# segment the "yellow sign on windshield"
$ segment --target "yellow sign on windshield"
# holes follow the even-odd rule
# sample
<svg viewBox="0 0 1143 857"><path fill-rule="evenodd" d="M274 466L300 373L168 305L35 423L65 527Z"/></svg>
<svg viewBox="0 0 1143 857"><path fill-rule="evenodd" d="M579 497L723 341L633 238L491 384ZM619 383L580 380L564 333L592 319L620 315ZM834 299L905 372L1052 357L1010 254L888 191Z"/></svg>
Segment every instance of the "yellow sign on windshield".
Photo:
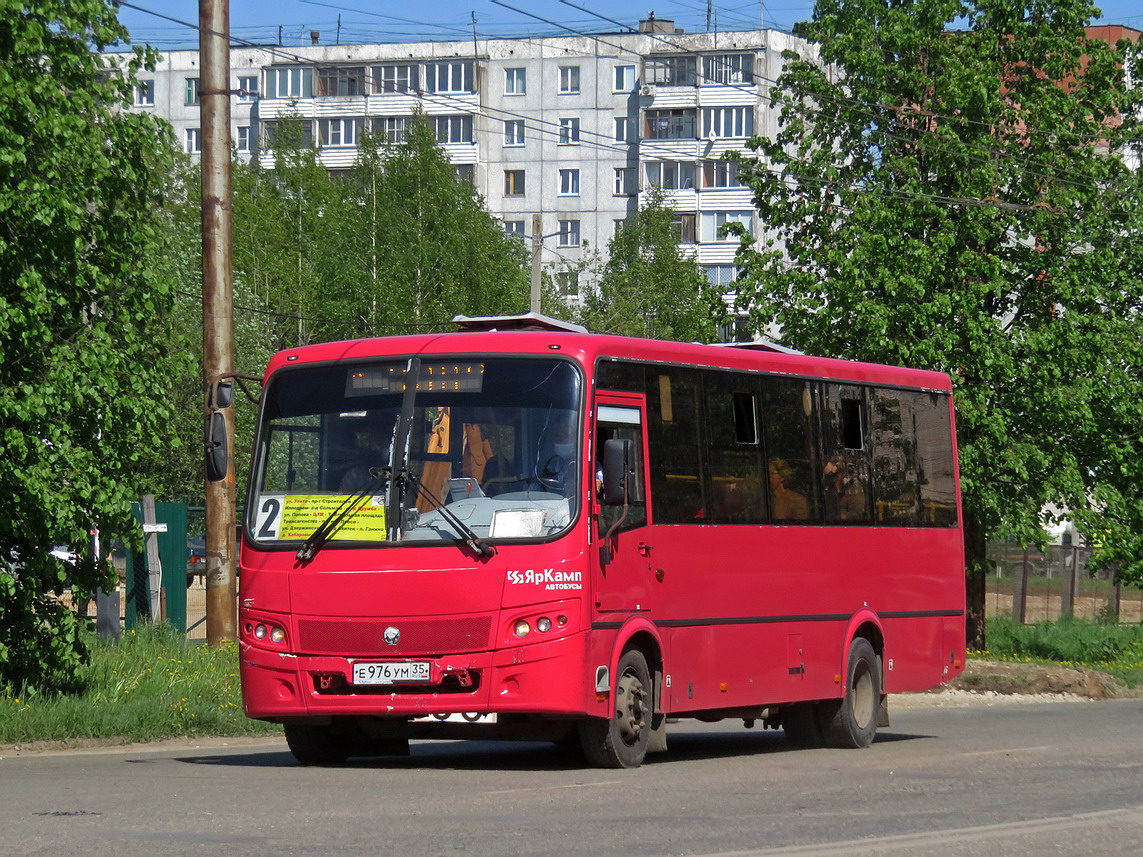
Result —
<svg viewBox="0 0 1143 857"><path fill-rule="evenodd" d="M307 539L321 523L331 516L351 496L346 494L301 495L284 494L280 495L262 495L255 528L256 537L262 539L298 541ZM330 540L345 540L384 541L387 535L384 499L378 495L360 498L344 516L343 523L330 535Z"/></svg>

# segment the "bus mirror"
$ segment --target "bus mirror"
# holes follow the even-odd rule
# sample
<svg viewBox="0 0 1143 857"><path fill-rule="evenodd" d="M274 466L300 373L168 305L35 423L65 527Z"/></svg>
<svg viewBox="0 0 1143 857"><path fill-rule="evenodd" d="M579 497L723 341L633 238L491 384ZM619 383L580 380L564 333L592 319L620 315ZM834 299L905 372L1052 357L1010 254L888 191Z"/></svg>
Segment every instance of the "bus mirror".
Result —
<svg viewBox="0 0 1143 857"><path fill-rule="evenodd" d="M602 505L625 505L628 500L629 487L628 481L634 470L635 465L634 442L629 439L607 439L604 444L603 471L603 490L601 500Z"/></svg>
<svg viewBox="0 0 1143 857"><path fill-rule="evenodd" d="M219 410L228 408L233 404L234 388L234 381L230 379L219 379L214 385L211 407Z"/></svg>
<svg viewBox="0 0 1143 857"><path fill-rule="evenodd" d="M206 416L205 433L205 470L208 481L217 482L225 479L228 471L228 453L226 441L226 430L224 414L215 411Z"/></svg>

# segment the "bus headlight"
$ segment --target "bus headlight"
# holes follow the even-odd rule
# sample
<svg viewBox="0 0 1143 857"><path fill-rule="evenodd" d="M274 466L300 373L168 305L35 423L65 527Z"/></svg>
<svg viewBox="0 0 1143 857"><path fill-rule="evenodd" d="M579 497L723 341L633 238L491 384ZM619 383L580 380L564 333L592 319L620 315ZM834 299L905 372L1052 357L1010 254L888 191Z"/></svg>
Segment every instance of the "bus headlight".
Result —
<svg viewBox="0 0 1143 857"><path fill-rule="evenodd" d="M523 638L529 635L531 631L531 625L525 620L520 620L515 623L514 632L517 637Z"/></svg>

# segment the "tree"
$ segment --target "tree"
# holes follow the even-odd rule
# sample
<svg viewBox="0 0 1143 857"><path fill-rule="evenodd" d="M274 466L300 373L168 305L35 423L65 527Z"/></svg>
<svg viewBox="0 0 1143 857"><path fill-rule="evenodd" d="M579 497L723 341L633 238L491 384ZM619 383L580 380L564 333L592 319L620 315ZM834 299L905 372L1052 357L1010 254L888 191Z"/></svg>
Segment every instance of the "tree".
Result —
<svg viewBox="0 0 1143 857"><path fill-rule="evenodd" d="M602 267L596 288L586 295L580 320L586 327L599 332L687 341L713 342L717 336L717 324L728 314L720 293L709 285L694 260L681 253L675 212L666 206L664 192L655 186L638 212L622 224L608 245L607 260Z"/></svg>
<svg viewBox="0 0 1143 857"><path fill-rule="evenodd" d="M144 462L161 457L162 428L169 414L168 392L172 371L166 333L174 286L157 262L163 255L164 236L156 217L173 148L169 133L150 117L128 113L134 72L156 58L139 50L123 68L108 69L100 55L91 51L126 39L111 0L27 0L4 3L0 22L0 236L0 520L0 687L50 686L72 678L85 655L77 617L54 597L68 587L78 596L114 582L112 572L93 555L89 530L97 526L103 537L130 537L137 528L129 504L139 496ZM54 560L49 550L65 543L79 553L75 566Z"/></svg>
<svg viewBox="0 0 1143 857"><path fill-rule="evenodd" d="M1042 541L1048 503L1069 511L1088 533L1101 533L1101 559L1119 561L1121 576L1143 580L1141 469L1140 303L1143 259L1136 237L1143 223L1141 184L1122 157L1137 129L1138 92L1124 87L1125 49L1085 38L1084 25L1098 11L1083 0L818 0L813 19L794 31L820 45L820 59L791 57L772 97L781 114L776 136L749 142L762 157L740 161L772 239L740 253L742 295L756 325L780 324L785 342L810 352L942 370L955 382L969 573L970 640L982 645L985 535L1012 532L1026 542Z"/></svg>

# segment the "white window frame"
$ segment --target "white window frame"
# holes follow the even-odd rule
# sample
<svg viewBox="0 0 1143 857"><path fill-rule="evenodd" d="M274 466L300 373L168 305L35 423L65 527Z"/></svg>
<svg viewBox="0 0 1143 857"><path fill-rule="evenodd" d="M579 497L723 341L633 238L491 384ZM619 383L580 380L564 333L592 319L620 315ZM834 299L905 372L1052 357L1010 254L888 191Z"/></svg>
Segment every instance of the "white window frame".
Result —
<svg viewBox="0 0 1143 857"><path fill-rule="evenodd" d="M310 98L313 94L313 67L283 67L266 69L266 93L268 98L280 99L303 98Z"/></svg>
<svg viewBox="0 0 1143 857"><path fill-rule="evenodd" d="M558 247L577 247L581 246L581 221L578 219L559 219Z"/></svg>
<svg viewBox="0 0 1143 857"><path fill-rule="evenodd" d="M703 272L709 285L723 289L723 293L731 291L730 286L735 282L738 275L738 268L734 265L703 265Z"/></svg>
<svg viewBox="0 0 1143 857"><path fill-rule="evenodd" d="M237 81L239 93L237 98L239 103L247 103L257 101L260 92L259 85L259 77L255 75L249 76L244 76L237 77Z"/></svg>
<svg viewBox="0 0 1143 857"><path fill-rule="evenodd" d="M371 66L372 92L380 95L416 93L419 78L417 65L406 63L391 63Z"/></svg>
<svg viewBox="0 0 1143 857"><path fill-rule="evenodd" d="M747 233L753 234L754 211L707 211L702 213L701 242L706 243L731 243L739 241L738 236L732 234L726 235L719 234L722 227L729 223L740 223L745 226Z"/></svg>
<svg viewBox="0 0 1143 857"><path fill-rule="evenodd" d="M614 168L614 178L613 195L618 196L631 196L635 194L637 185L636 178L636 168L630 167L623 167L621 168Z"/></svg>
<svg viewBox="0 0 1143 857"><path fill-rule="evenodd" d="M504 147L523 147L526 143L526 129L525 120L521 119L504 120Z"/></svg>
<svg viewBox="0 0 1143 857"><path fill-rule="evenodd" d="M505 87L504 91L505 95L517 96L526 94L527 84L527 69L524 67L505 68Z"/></svg>
<svg viewBox="0 0 1143 857"><path fill-rule="evenodd" d="M526 170L519 168L504 170L504 196L508 198L516 198L525 196L527 183L526 174ZM512 177L510 186L510 175L514 176L518 175L518 182Z"/></svg>
<svg viewBox="0 0 1143 857"><path fill-rule="evenodd" d="M505 237L516 237L522 240L526 239L526 220L503 220Z"/></svg>
<svg viewBox="0 0 1143 857"><path fill-rule="evenodd" d="M138 107L152 107L155 105L154 92L154 79L136 80L133 87L133 106Z"/></svg>
<svg viewBox="0 0 1143 857"><path fill-rule="evenodd" d="M236 148L239 153L249 153L251 150L251 125L241 125L236 127Z"/></svg>
<svg viewBox="0 0 1143 857"><path fill-rule="evenodd" d="M754 108L750 106L736 106L732 107L713 107L703 108L702 114L703 124L702 132L704 137L712 135L719 138L743 138L752 136L754 132Z"/></svg>
<svg viewBox="0 0 1143 857"><path fill-rule="evenodd" d="M569 66L559 66L558 71L559 77L558 94L580 94L580 65L571 65Z"/></svg>
<svg viewBox="0 0 1143 857"><path fill-rule="evenodd" d="M748 85L754 83L754 69L755 55L751 53L729 53L725 54L711 55L703 57L703 84L710 85Z"/></svg>
<svg viewBox="0 0 1143 857"><path fill-rule="evenodd" d="M441 93L475 93L473 61L469 60L453 60L428 63L425 67L425 81L424 88L426 92Z"/></svg>
<svg viewBox="0 0 1143 857"><path fill-rule="evenodd" d="M353 117L335 117L333 118L324 118L317 120L318 124L319 139L324 148L352 148L357 146L358 119Z"/></svg>
<svg viewBox="0 0 1143 857"><path fill-rule="evenodd" d="M440 115L430 117L433 130L438 143L445 144L473 143L473 115L469 113Z"/></svg>
<svg viewBox="0 0 1143 857"><path fill-rule="evenodd" d="M629 143L634 141L634 121L632 117L626 116L614 117L614 141L620 143Z"/></svg>
<svg viewBox="0 0 1143 857"><path fill-rule="evenodd" d="M184 134L184 151L189 154L194 154L201 153L201 131L199 127L185 129Z"/></svg>
<svg viewBox="0 0 1143 857"><path fill-rule="evenodd" d="M703 187L707 189L716 189L741 188L747 186L739 179L738 166L736 161L716 159L703 160Z"/></svg>
<svg viewBox="0 0 1143 857"><path fill-rule="evenodd" d="M563 117L558 119L560 130L559 145L578 145L580 142L580 119L577 117Z"/></svg>
<svg viewBox="0 0 1143 857"><path fill-rule="evenodd" d="M687 190L694 189L696 176L695 164L691 161L650 161L645 163L645 169L644 173L647 187L656 185L665 190Z"/></svg>
<svg viewBox="0 0 1143 857"><path fill-rule="evenodd" d="M559 180L560 184L559 193L560 196L576 196L580 195L580 170L577 168L559 169Z"/></svg>
<svg viewBox="0 0 1143 857"><path fill-rule="evenodd" d="M613 88L613 92L620 93L631 92L637 88L638 82L637 66L630 64L618 65L614 67Z"/></svg>
<svg viewBox="0 0 1143 857"><path fill-rule="evenodd" d="M200 77L189 77L185 79L184 104L189 106L200 104Z"/></svg>
<svg viewBox="0 0 1143 857"><path fill-rule="evenodd" d="M375 136L382 139L389 144L399 144L405 142L406 116L381 116L372 118L372 131Z"/></svg>

